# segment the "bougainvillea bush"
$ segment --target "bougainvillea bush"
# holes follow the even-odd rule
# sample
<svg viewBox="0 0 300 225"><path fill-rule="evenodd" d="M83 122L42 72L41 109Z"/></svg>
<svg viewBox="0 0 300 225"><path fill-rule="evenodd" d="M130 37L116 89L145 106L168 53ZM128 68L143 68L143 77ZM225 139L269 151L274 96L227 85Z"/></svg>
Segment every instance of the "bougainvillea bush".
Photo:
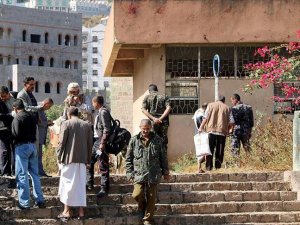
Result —
<svg viewBox="0 0 300 225"><path fill-rule="evenodd" d="M263 60L259 62L253 64L249 64L245 66L245 70L249 73L250 82L244 87L244 92L251 92L258 88L268 88L270 85L275 84L280 85L281 89L281 94L273 96L276 102L283 102L288 99L292 101L296 105L300 105L300 87L294 84L295 81L299 81L300 73L300 42L294 42L283 44L275 46L266 46L262 48L258 48L255 54L260 56ZM296 34L300 41L300 29Z"/></svg>

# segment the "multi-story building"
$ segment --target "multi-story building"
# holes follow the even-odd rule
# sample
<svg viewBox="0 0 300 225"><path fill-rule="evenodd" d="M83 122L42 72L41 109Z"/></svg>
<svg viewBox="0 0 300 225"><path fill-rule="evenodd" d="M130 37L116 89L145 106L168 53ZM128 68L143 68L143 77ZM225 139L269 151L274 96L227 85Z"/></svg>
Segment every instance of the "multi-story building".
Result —
<svg viewBox="0 0 300 225"><path fill-rule="evenodd" d="M108 15L110 10L110 5L108 1L106 0L70 0L70 9L75 12L81 13L83 17L89 17L99 15Z"/></svg>
<svg viewBox="0 0 300 225"><path fill-rule="evenodd" d="M0 0L0 4L2 3L8 5L12 5L30 8L42 9L46 10L59 11L67 12L71 11L79 13L81 13L83 17L89 17L99 15L104 15L104 16L108 15L110 10L111 4L106 0Z"/></svg>
<svg viewBox="0 0 300 225"><path fill-rule="evenodd" d="M77 82L82 83L81 74L81 65L82 61L81 54L81 30L82 24L80 14L60 12L47 11L4 5L0 5L0 83L8 86L11 90L18 91L22 89L23 85L22 81L25 76L33 76L37 82L36 83L35 95L39 101L47 97L52 97L56 103L62 103L66 95L68 82Z"/></svg>
<svg viewBox="0 0 300 225"><path fill-rule="evenodd" d="M109 86L110 78L104 77L103 73L102 62L102 54L103 44L104 32L106 25L107 18L103 18L99 24L93 27L87 28L83 26L82 33L82 68L83 90L86 90L98 92L100 90L104 90Z"/></svg>
<svg viewBox="0 0 300 225"><path fill-rule="evenodd" d="M30 1L28 0L0 0L0 4L3 4L12 5L24 7L25 6L25 2Z"/></svg>
<svg viewBox="0 0 300 225"><path fill-rule="evenodd" d="M68 12L69 10L69 0L29 0L29 1L25 3L25 7L32 8L42 9L47 10L59 11Z"/></svg>

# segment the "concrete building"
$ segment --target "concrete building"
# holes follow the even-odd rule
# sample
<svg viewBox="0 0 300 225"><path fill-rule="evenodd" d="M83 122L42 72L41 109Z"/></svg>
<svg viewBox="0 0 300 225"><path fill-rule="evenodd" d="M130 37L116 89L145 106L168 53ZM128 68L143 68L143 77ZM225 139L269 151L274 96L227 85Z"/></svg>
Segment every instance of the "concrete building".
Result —
<svg viewBox="0 0 300 225"><path fill-rule="evenodd" d="M25 76L32 76L37 80L35 95L39 101L47 97L52 97L56 103L61 104L66 96L68 83L76 81L82 84L81 71L81 66L82 62L81 53L81 26L82 26L80 14L48 11L24 8L14 6L0 5L0 83L8 86L11 90L18 91L24 87L22 81Z"/></svg>
<svg viewBox="0 0 300 225"><path fill-rule="evenodd" d="M103 57L104 75L122 78L112 78L112 89L111 104L113 116L119 119L135 134L139 129L139 122L144 116L141 111L142 101L147 92L148 85L154 83L158 85L159 91L170 96L173 106L173 110L170 117L169 140L169 159L174 160L185 153L194 151L194 124L191 118L196 109L204 102L214 102L214 83L212 67L212 57L217 53L221 56L220 93L226 96L227 104L231 105L229 98L233 92L240 93L243 101L252 105L255 111L259 111L271 116L276 112L272 98L275 91L274 87L258 91L253 95L244 95L240 90L247 82L243 66L248 63L254 63L261 59L254 55L255 49L269 43L280 43L298 40L295 33L300 27L300 1L272 0L268 1L256 0L239 1L225 0L197 1L190 0L182 1L167 0L163 1L127 1L115 0L105 33ZM124 95L125 90L129 92L128 96Z"/></svg>
<svg viewBox="0 0 300 225"><path fill-rule="evenodd" d="M69 12L69 0L29 0L29 1L25 3L25 7L32 8L48 10L56 11Z"/></svg>
<svg viewBox="0 0 300 225"><path fill-rule="evenodd" d="M107 0L70 0L70 9L75 12L80 13L81 13L83 17L89 17L99 15L103 15L105 16L109 14L110 9L110 5Z"/></svg>
<svg viewBox="0 0 300 225"><path fill-rule="evenodd" d="M109 83L112 78L104 77L103 69L102 64L102 59L103 43L105 27L106 27L107 18L103 18L99 24L93 27L89 28L83 27L82 32L82 77L83 81L82 82L84 91L88 89L90 91L94 90L96 93L100 90L104 90L105 88L109 87Z"/></svg>
<svg viewBox="0 0 300 225"><path fill-rule="evenodd" d="M17 6L21 7L25 7L25 2L30 1L28 0L0 0L0 4L14 5Z"/></svg>

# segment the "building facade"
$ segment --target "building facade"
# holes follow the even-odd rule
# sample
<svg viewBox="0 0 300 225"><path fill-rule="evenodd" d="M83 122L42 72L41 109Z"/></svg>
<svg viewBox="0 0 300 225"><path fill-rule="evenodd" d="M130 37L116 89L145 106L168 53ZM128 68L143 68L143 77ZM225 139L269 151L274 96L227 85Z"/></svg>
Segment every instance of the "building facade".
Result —
<svg viewBox="0 0 300 225"><path fill-rule="evenodd" d="M25 7L25 2L30 1L28 0L0 0L0 4L14 5L17 6L21 7Z"/></svg>
<svg viewBox="0 0 300 225"><path fill-rule="evenodd" d="M159 91L170 96L173 107L170 117L168 157L172 162L184 154L194 151L194 124L192 116L196 109L204 102L214 102L214 81L212 65L213 56L219 53L221 60L221 67L219 83L219 93L225 95L227 105L231 104L229 99L232 93L239 93L243 101L253 106L254 112L258 111L272 117L276 111L272 97L276 91L276 87L260 90L251 95L246 95L240 90L248 82L243 66L248 63L254 63L262 59L254 55L255 49L269 44L284 43L292 41L297 41L296 32L300 27L300 1L272 0L268 1L256 0L241 1L223 0L199 1L188 0L184 1L175 1L171 0L163 1L130 1L114 0L104 39L103 66L105 75L113 77L112 86L112 110L113 116L121 120L131 121L127 128L135 134L139 131L139 121L145 117L141 111L142 101L147 92L148 85L153 83L158 85ZM134 87L125 94L132 96L131 104L128 97L126 105L123 104L125 86ZM132 112L130 119L124 112ZM116 77L122 77L121 81Z"/></svg>
<svg viewBox="0 0 300 225"><path fill-rule="evenodd" d="M102 60L103 42L105 29L107 21L107 18L103 18L99 24L93 27L87 28L83 26L82 33L82 78L83 90L93 91L97 93L102 90L109 88L109 84L111 79L108 77L104 77L103 69L102 64Z"/></svg>
<svg viewBox="0 0 300 225"><path fill-rule="evenodd" d="M27 0L29 1L25 3L25 7L32 8L48 10L56 11L69 12L69 0Z"/></svg>
<svg viewBox="0 0 300 225"><path fill-rule="evenodd" d="M104 0L70 0L70 9L75 12L80 13L81 13L83 17L89 17L98 15L102 15L105 16L109 14L110 9L110 5L108 1Z"/></svg>
<svg viewBox="0 0 300 225"><path fill-rule="evenodd" d="M81 28L82 24L80 14L59 12L55 12L4 5L0 5L0 75L0 83L6 85L13 91L20 91L23 87L23 78L27 76L33 76L37 82L36 84L35 95L39 101L47 97L52 97L56 104L62 104L67 92L67 85L71 82L75 82L82 83L81 72L82 59L81 54Z"/></svg>

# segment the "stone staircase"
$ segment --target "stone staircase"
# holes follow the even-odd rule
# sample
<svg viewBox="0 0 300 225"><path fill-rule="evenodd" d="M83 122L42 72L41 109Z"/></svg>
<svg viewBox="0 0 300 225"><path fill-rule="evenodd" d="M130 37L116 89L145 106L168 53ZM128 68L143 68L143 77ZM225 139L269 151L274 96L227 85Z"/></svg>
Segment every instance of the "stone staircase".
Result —
<svg viewBox="0 0 300 225"><path fill-rule="evenodd" d="M300 224L300 201L297 201L297 192L291 190L291 184L283 172L262 172L260 173L218 173L173 175L168 183L160 183L159 188L155 218L156 224L167 225L176 225L187 224L191 225L202 224ZM113 175L111 179L111 190L108 196L98 200L96 194L99 189L99 183L93 192L88 192L88 206L85 210L87 219L80 221L76 219L63 223L55 218L62 210L62 206L57 195L59 178L42 178L42 184L47 206L44 210L32 208L28 211L16 210L16 190L7 189L8 178L0 178L0 224L45 225L63 224L106 225L131 225L139 224L137 213L137 206L131 195L133 187L124 176ZM95 180L99 182L99 178Z"/></svg>

